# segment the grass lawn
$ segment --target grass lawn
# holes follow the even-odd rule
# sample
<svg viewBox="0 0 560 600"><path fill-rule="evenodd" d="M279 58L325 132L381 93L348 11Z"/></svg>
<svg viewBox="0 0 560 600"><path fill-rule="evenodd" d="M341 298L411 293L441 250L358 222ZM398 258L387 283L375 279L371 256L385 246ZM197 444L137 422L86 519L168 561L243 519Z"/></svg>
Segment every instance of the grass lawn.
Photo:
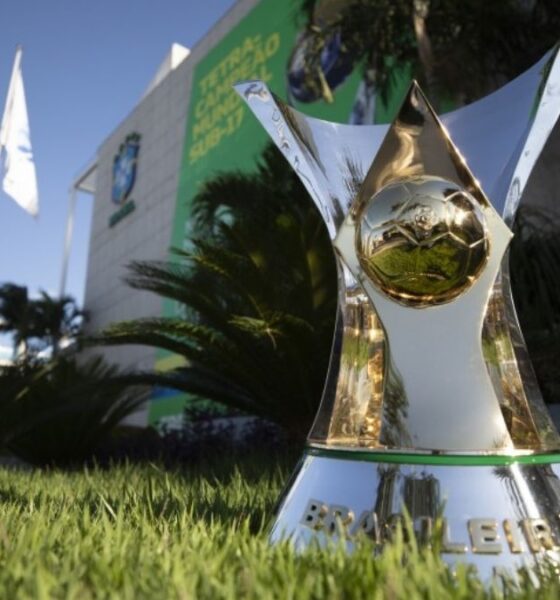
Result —
<svg viewBox="0 0 560 600"><path fill-rule="evenodd" d="M324 551L313 549L297 557L288 545L271 548L267 543L267 526L276 500L289 471L288 466L264 467L265 461L244 460L236 467L227 460L214 467L168 471L156 465L120 466L107 470L85 470L72 472L0 470L0 599L29 598L283 598L466 598L499 597L497 589L484 592L479 582L464 568L453 579L436 556L410 548L403 563L403 547L397 543L374 560L371 546L366 542L350 557L339 547ZM551 576L537 593L528 583L520 593L505 593L509 597L560 598L560 585Z"/></svg>

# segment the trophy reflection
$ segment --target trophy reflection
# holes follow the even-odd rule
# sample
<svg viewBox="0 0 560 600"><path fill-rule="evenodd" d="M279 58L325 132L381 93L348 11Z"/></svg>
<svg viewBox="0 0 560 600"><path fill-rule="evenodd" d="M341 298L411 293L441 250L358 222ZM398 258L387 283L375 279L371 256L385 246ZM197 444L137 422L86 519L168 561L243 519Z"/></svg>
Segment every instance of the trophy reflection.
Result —
<svg viewBox="0 0 560 600"><path fill-rule="evenodd" d="M450 114L440 121L417 84L413 83L394 122L388 127L339 125L305 117L274 96L262 82L244 82L235 86L304 183L327 225L336 255L339 279L339 310L330 367L319 411L309 436L305 458L283 499L271 535L272 542L288 536L299 547L337 535L367 534L382 545L386 532L408 512L427 536L438 514L443 519L441 552L447 561L466 560L476 563L484 577L495 568L537 564L544 556L558 560L560 539L559 437L538 391L515 316L507 267L507 248L512 235L508 226L546 138L543 125L556 122L560 108L552 110L544 89L559 94L560 62L553 52L520 79L478 103ZM500 107L515 93L513 126L496 128ZM536 92L542 95L537 111L531 111ZM497 144L506 149L501 153L491 151Z"/></svg>

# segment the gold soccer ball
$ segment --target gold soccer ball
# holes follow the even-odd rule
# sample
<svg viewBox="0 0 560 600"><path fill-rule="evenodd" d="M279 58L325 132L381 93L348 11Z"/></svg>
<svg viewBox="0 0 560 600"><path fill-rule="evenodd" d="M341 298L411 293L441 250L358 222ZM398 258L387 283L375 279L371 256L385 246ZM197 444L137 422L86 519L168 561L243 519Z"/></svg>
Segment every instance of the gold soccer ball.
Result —
<svg viewBox="0 0 560 600"><path fill-rule="evenodd" d="M484 215L479 204L470 194L455 183L439 178L425 176L387 185L370 198L359 216L356 237L357 252L363 271L382 292L400 303L418 308L449 302L468 289L480 275L488 259L489 241Z"/></svg>

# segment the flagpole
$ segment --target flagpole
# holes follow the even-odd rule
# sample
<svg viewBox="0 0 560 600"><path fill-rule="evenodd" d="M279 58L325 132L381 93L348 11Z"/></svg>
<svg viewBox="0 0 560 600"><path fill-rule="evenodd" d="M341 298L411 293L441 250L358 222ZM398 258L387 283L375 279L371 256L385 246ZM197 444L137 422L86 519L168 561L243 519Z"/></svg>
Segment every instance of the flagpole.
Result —
<svg viewBox="0 0 560 600"><path fill-rule="evenodd" d="M2 120L0 124L0 149L6 145L6 141L8 137L8 125L9 121L8 116L10 114L12 106L15 86L15 77L20 67L22 52L22 46L18 44L16 48L16 52L9 84Z"/></svg>
<svg viewBox="0 0 560 600"><path fill-rule="evenodd" d="M69 200L66 227L64 249L59 294L59 299L64 296L66 289L67 276L71 246L72 242L75 214L75 210L77 190L75 186L72 186L69 191Z"/></svg>

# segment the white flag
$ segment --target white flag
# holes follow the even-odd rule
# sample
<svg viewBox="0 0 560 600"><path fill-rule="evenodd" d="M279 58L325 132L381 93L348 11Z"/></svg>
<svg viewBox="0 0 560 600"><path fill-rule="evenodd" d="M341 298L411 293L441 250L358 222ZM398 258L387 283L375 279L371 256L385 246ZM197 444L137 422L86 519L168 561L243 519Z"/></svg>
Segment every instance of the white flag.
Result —
<svg viewBox="0 0 560 600"><path fill-rule="evenodd" d="M4 148L5 154L4 175L2 179L2 190L10 196L25 210L33 216L38 215L38 199L36 175L31 146L27 110L21 68L21 48L17 48L15 59L0 130L0 149Z"/></svg>

